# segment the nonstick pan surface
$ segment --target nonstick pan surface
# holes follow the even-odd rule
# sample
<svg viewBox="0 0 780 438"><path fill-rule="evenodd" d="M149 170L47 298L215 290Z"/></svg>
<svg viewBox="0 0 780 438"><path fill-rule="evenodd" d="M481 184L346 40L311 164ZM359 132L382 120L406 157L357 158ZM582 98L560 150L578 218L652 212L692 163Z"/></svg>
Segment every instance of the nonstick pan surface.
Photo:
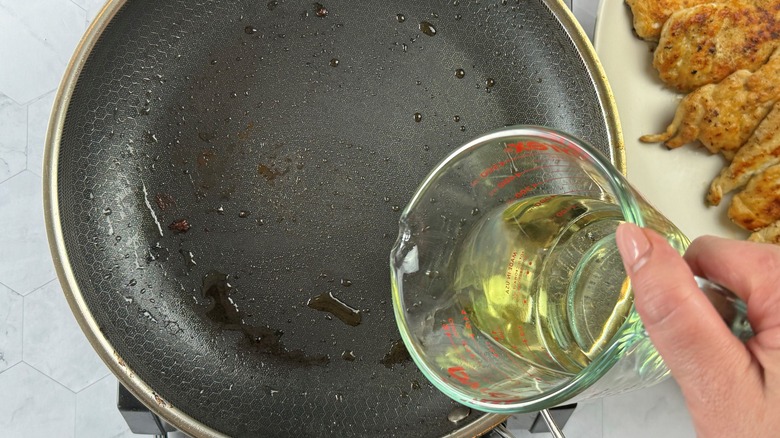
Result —
<svg viewBox="0 0 780 438"><path fill-rule="evenodd" d="M63 82L52 119L46 155L46 213L52 250L67 297L90 341L123 384L151 408L188 433L201 436L405 436L477 435L503 418L476 412L455 424L447 416L456 405L429 384L404 352L392 313L387 262L401 210L427 172L452 149L483 132L511 124L539 124L563 130L595 144L619 166L623 165L618 123L611 98L592 49L561 3L541 0L473 1L232 1L111 1L82 41Z"/></svg>

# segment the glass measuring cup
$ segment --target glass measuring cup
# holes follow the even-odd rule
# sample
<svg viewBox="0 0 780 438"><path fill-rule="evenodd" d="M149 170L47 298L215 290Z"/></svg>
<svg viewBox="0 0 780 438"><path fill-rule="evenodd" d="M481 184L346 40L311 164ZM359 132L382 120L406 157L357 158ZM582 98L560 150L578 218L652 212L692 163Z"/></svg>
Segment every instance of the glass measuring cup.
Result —
<svg viewBox="0 0 780 438"><path fill-rule="evenodd" d="M655 384L670 374L651 342L633 306L632 292L615 242L615 229L623 221L654 229L682 254L690 242L677 228L640 196L601 154L587 144L563 133L540 127L519 126L500 130L475 139L452 153L428 175L401 216L399 237L391 254L393 301L397 323L411 357L429 380L448 396L474 409L497 413L531 412L566 403L618 393ZM718 292L710 296L736 334L750 336L743 303L701 278L701 287Z"/></svg>

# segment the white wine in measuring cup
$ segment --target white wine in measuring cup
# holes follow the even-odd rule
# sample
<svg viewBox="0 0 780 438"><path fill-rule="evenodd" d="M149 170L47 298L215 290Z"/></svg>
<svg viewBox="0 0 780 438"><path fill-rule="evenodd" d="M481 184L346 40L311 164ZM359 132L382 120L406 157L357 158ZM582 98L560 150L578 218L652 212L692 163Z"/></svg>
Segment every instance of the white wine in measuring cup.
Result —
<svg viewBox="0 0 780 438"><path fill-rule="evenodd" d="M607 201L574 195L530 197L488 212L469 231L456 253L456 271L453 285L456 302L462 303L473 327L500 347L549 377L572 375L583 369L609 342L629 314L632 304L625 273L615 242L615 230L624 219L619 207Z"/></svg>

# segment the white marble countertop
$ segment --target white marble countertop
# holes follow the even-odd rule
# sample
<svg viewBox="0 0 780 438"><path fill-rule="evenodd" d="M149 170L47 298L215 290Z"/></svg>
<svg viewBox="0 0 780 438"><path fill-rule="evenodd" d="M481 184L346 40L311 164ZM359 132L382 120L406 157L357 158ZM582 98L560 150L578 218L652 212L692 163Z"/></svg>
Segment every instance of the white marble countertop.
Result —
<svg viewBox="0 0 780 438"><path fill-rule="evenodd" d="M57 281L49 254L43 222L41 178L43 144L49 114L59 80L78 41L102 4L102 0L0 0L0 176L0 437L133 437L116 408L116 381L88 344L70 312ZM672 380L655 387L626 395L580 404L564 430L568 438L666 437L693 438L693 429L678 388ZM573 0L573 10L588 34L592 35L598 0ZM508 427L519 437L544 437L548 434L531 435L514 427L511 420Z"/></svg>

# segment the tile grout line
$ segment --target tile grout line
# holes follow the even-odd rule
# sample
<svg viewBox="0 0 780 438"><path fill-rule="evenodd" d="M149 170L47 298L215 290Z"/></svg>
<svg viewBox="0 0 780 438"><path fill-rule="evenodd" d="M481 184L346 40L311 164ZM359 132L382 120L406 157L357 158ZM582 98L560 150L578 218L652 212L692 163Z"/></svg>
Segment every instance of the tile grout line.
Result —
<svg viewBox="0 0 780 438"><path fill-rule="evenodd" d="M114 377L113 373L108 372L110 373L109 374L91 383L85 387L78 391L74 391L75 394L78 394L97 384L104 379L111 377Z"/></svg>
<svg viewBox="0 0 780 438"><path fill-rule="evenodd" d="M71 3L83 11L84 11L86 15L88 12L85 8L75 2L76 1L71 0L67 0Z"/></svg>
<svg viewBox="0 0 780 438"><path fill-rule="evenodd" d="M58 280L58 275L57 277L55 272L55 278L47 281L44 283L40 285L33 288L27 295L29 295L41 289Z"/></svg>
<svg viewBox="0 0 780 438"><path fill-rule="evenodd" d="M32 105L41 101L53 92L55 98L52 102L52 104L48 109L48 115L46 123L44 127L44 137L43 135L44 143L37 146L44 150L45 150L48 134L49 122L50 122L54 107L56 104L56 96L59 89L59 85L53 89L48 90L31 100L27 104L27 125L25 154L26 158L25 169L28 170L37 176L43 177L42 168L35 171L30 168L30 128L30 113ZM39 171L42 175L37 175ZM42 153L40 157L44 157Z"/></svg>
<svg viewBox="0 0 780 438"><path fill-rule="evenodd" d="M4 180L0 180L0 184L3 184L18 176L24 172L27 171L26 164L25 165L25 169L23 169L20 171L16 173L11 175L5 179Z"/></svg>
<svg viewBox="0 0 780 438"><path fill-rule="evenodd" d="M59 80L56 87L52 89L47 90L40 94L22 103L19 103L15 100L9 96L6 96L18 105L21 106L27 106L31 104L35 103L42 99L45 96L50 93L59 89ZM65 70L64 72L64 68L61 73L64 77Z"/></svg>
<svg viewBox="0 0 780 438"><path fill-rule="evenodd" d="M23 295L14 289L2 282L0 282L0 286L2 286L10 290L18 295L23 297L25 295Z"/></svg>
<svg viewBox="0 0 780 438"><path fill-rule="evenodd" d="M2 371L0 371L0 375L18 366L23 363L27 363L22 360L20 360L20 361L13 365L9 367Z"/></svg>
<svg viewBox="0 0 780 438"><path fill-rule="evenodd" d="M47 378L61 387L68 391L75 396L77 393L66 386L62 383L47 374L32 364L23 360L24 363ZM74 416L75 414L75 409L74 411Z"/></svg>
<svg viewBox="0 0 780 438"><path fill-rule="evenodd" d="M10 100L14 103L19 106L25 106L30 102L24 103L20 103L15 99L10 96L9 96L4 93L0 92L0 94L4 96Z"/></svg>
<svg viewBox="0 0 780 438"><path fill-rule="evenodd" d="M73 401L72 418L74 430L74 438L75 436L76 412L76 407L78 399L76 391L75 392L47 374L31 364L23 360L19 363L24 363L28 366L42 375L47 379L53 382L71 393L74 397Z"/></svg>
<svg viewBox="0 0 780 438"><path fill-rule="evenodd" d="M50 281L45 284L39 287L32 290L26 295L21 295L22 297L22 324L22 355L20 363L24 362L32 367L37 370L37 369L25 361L25 342L26 330L24 330L25 324L25 305L27 296L41 289L52 282ZM38 371L45 375L47 374L39 370Z"/></svg>

